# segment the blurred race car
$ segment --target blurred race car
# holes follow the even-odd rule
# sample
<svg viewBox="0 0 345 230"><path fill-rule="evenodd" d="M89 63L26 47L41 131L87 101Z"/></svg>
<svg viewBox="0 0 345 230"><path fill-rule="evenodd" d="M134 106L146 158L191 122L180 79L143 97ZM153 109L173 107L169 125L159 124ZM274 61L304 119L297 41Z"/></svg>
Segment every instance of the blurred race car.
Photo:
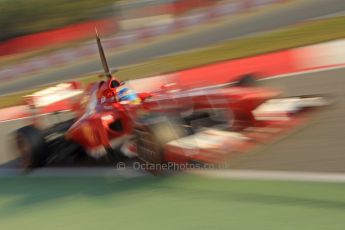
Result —
<svg viewBox="0 0 345 230"><path fill-rule="evenodd" d="M243 148L250 139L250 135L245 134L249 129L266 127L272 124L285 124L288 118L308 108L322 106L326 103L322 97L314 96L273 99L280 95L280 91L257 86L254 78L249 75L241 77L238 81L225 86L212 86L193 88L185 86L172 82L150 92L137 92L123 82L111 75L99 37L97 34L97 42L106 80L91 85L83 93L76 83L71 83L67 88L66 83L38 94L50 98L37 104L44 106L34 106L34 100L37 96L31 98L30 103L34 110L45 108L48 103L65 104L56 99L56 93L66 96L69 92L68 108L74 111L76 116L71 119L57 123L47 128L40 128L40 117L34 116L32 125L22 127L15 132L16 145L20 153L22 166L26 168L35 168L59 162L73 162L84 156L100 159L106 158L113 162L117 162L127 157L135 157L140 159L144 162L159 164L166 162L184 163L189 162L204 162L219 163L228 152Z"/></svg>

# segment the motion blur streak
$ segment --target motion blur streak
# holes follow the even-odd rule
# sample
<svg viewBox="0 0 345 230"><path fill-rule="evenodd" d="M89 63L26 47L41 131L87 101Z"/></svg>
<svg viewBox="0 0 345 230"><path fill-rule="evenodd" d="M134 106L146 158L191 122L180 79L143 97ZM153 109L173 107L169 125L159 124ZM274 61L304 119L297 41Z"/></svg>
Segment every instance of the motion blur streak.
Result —
<svg viewBox="0 0 345 230"><path fill-rule="evenodd" d="M130 0L93 0L75 1L55 0L48 4L42 0L2 0L0 4L0 28L4 28L0 36L0 79L3 83L0 87L0 94L15 93L0 96L0 229L115 229L205 229L343 229L345 204L344 130L345 126L345 63L344 0ZM96 26L100 33L91 42L87 27ZM8 46L13 41L23 41L27 38L35 38L32 44ZM38 38L45 34L53 34L43 44ZM78 30L69 37L62 33L67 29ZM93 75L83 78L77 78L85 74Z"/></svg>

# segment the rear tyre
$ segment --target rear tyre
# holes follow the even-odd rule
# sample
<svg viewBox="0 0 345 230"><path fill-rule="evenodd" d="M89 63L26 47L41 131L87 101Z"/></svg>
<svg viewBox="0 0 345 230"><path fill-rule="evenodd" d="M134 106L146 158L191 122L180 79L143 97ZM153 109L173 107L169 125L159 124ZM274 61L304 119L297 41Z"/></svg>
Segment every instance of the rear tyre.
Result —
<svg viewBox="0 0 345 230"><path fill-rule="evenodd" d="M49 155L49 151L47 146L45 142L44 136L41 131L34 127L35 126L31 126L26 126L19 129L15 132L15 139L16 145L20 155L21 161L21 166L24 168L33 168L40 167L44 165Z"/></svg>

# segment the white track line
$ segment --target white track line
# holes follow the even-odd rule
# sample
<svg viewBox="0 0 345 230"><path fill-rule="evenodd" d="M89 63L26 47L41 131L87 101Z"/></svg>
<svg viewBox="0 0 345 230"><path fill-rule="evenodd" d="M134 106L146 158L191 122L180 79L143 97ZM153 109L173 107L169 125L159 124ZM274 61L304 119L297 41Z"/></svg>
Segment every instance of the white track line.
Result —
<svg viewBox="0 0 345 230"><path fill-rule="evenodd" d="M196 170L185 171L189 174L207 178L242 180L269 181L307 182L332 183L345 183L345 173L309 172L279 171L253 170L241 170L213 169L215 170L207 169L200 169ZM152 175L143 171L136 170L129 167L118 169L106 167L93 167L89 168L47 168L37 169L31 172L25 173L18 169L9 168L7 169L0 169L0 178L6 178L16 176L23 176L31 178L60 177L110 177L127 178L150 177Z"/></svg>
<svg viewBox="0 0 345 230"><path fill-rule="evenodd" d="M277 181L310 182L317 182L340 183L345 183L345 173L306 172L286 171L275 171L253 170L194 170L189 172L191 174L209 178L230 179L252 180Z"/></svg>

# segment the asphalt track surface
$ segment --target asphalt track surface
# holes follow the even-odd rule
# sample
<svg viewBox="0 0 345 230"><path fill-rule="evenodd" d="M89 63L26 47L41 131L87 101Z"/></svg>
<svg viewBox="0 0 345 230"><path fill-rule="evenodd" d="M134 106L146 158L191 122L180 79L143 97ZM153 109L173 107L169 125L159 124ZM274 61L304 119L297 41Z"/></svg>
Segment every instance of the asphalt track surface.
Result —
<svg viewBox="0 0 345 230"><path fill-rule="evenodd" d="M266 86L282 88L288 96L308 94L324 94L331 95L335 102L326 109L317 113L310 122L295 132L274 143L265 146L259 150L234 158L230 163L230 168L235 169L270 170L302 171L319 172L345 172L345 145L344 141L345 127L345 68L340 69L326 70L319 72L299 74L282 78L271 79L261 82ZM23 119L9 122L0 123L0 130L2 131L0 137L0 163L15 158L15 154L10 146L10 138L9 133L17 128L26 124L27 120ZM7 167L11 164L4 164L1 168Z"/></svg>
<svg viewBox="0 0 345 230"><path fill-rule="evenodd" d="M252 34L268 31L300 22L309 19L345 11L345 0L297 0L290 3L276 7L275 10L271 10L267 12L254 14L235 21L233 20L189 34L176 37L172 39L167 39L157 43L153 43L135 48L125 52L108 54L109 65L119 67L142 62L155 57L202 47L223 41L233 39ZM73 76L79 76L88 73L100 70L101 66L100 62L96 60L92 60L81 63L67 66L18 81L12 84L7 84L0 87L0 95L30 88L45 84L62 80L69 80Z"/></svg>

